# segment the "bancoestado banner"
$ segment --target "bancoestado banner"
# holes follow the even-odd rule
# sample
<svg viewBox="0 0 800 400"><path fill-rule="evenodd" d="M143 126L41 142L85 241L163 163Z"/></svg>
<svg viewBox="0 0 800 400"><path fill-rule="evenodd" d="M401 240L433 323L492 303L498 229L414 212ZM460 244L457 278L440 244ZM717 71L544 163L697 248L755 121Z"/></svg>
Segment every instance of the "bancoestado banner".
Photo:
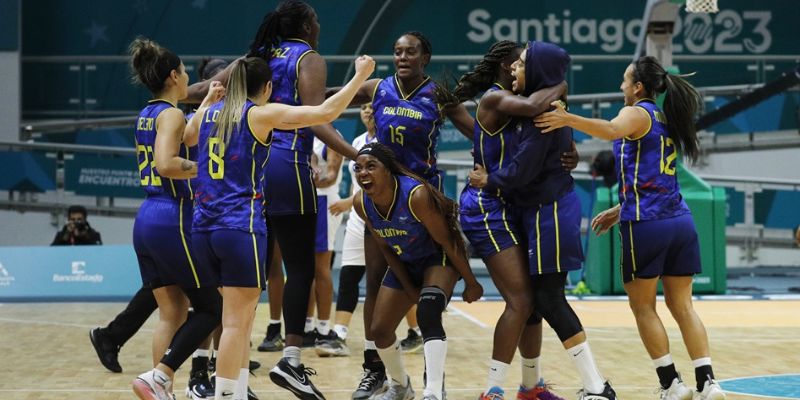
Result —
<svg viewBox="0 0 800 400"><path fill-rule="evenodd" d="M0 301L36 301L69 300L77 301L111 299L126 299L133 295L142 285L136 256L131 245L105 245L100 246L18 247L0 247Z"/></svg>

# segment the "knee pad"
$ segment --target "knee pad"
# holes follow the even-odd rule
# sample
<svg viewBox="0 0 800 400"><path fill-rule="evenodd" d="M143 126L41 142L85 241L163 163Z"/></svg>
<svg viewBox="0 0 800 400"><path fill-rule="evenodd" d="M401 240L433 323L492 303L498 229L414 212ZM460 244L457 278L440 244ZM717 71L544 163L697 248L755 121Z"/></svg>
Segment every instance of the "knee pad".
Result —
<svg viewBox="0 0 800 400"><path fill-rule="evenodd" d="M535 306L537 311L548 323L556 332L560 340L563 342L583 330L580 321L567 301L563 291L563 287L547 288L540 288L535 294Z"/></svg>
<svg viewBox="0 0 800 400"><path fill-rule="evenodd" d="M339 276L339 284L336 305L336 311L344 311L352 313L355 309L358 301L359 289L359 283L364 274L365 270L365 266L343 266Z"/></svg>
<svg viewBox="0 0 800 400"><path fill-rule="evenodd" d="M447 305L447 296L443 290L434 286L422 288L417 309L417 319L424 341L433 340L446 340L446 335L442 323L442 313L445 309Z"/></svg>
<svg viewBox="0 0 800 400"><path fill-rule="evenodd" d="M217 288L211 287L204 288L192 289L186 291L187 297L189 298L193 311L193 317L196 317L202 314L209 316L218 323L221 322L222 310L222 298Z"/></svg>

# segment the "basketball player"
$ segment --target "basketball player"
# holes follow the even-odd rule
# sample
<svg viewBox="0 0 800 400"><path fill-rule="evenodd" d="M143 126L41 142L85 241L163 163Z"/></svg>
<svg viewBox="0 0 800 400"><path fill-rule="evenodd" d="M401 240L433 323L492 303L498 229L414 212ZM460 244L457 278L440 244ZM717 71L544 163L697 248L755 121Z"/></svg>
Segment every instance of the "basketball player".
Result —
<svg viewBox="0 0 800 400"><path fill-rule="evenodd" d="M616 224L620 224L622 251L622 272L624 285L643 343L654 364L659 379L662 399L689 399L694 395L677 373L670 354L667 334L656 310L656 293L659 277L662 282L666 304L680 328L684 342L695 367L696 399L722 399L726 396L714 379L706 330L692 306L692 275L701 272L699 243L691 212L680 194L676 172L676 159L680 153L695 161L700 148L693 119L701 100L695 88L680 76L668 74L654 57L646 56L638 59L625 70L620 88L624 95L625 106L612 121L584 118L568 113L560 105L537 118L536 125L547 132L568 126L598 138L614 141L614 153L620 178L619 193L620 204L595 216L591 227L600 235ZM663 112L655 103L655 96L666 92Z"/></svg>
<svg viewBox="0 0 800 400"><path fill-rule="evenodd" d="M197 131L187 128L183 113L176 106L178 100L186 96L188 77L183 64L178 56L154 42L143 38L138 38L130 44L131 64L136 80L147 87L153 95L153 101L139 113L135 136L141 185L147 195L138 212L134 226L133 238L144 286L151 288L159 309L159 322L154 333L152 351L154 368L138 376L132 383L134 393L142 400L167 400L173 398L172 385L174 373L220 322L221 302L213 276L196 267L190 251L189 230L191 226L190 215L193 191L188 179L197 175L197 164L190 160L189 148L197 143ZM223 95L222 87L218 83L213 85L200 107L205 108ZM188 298L195 311L187 320Z"/></svg>
<svg viewBox="0 0 800 400"><path fill-rule="evenodd" d="M366 222L390 267L384 278L378 294L372 324L372 334L381 357L392 380L389 390L379 396L383 400L406 400L414 397L410 379L405 369L396 340L395 329L413 303L418 303L417 315L423 335L427 380L422 399L443 400L444 365L447 351L446 337L441 318L458 278L465 280L464 300L470 302L478 300L484 291L471 271L458 227L456 205L426 181L401 165L390 148L377 142L363 146L356 161L356 175L362 191L354 197L354 209Z"/></svg>
<svg viewBox="0 0 800 400"><path fill-rule="evenodd" d="M505 395L503 389L506 374L518 343L508 337L520 337L520 351L522 358L522 382L517 395L517 399L559 399L543 383L539 358L541 347L541 316L533 312L533 290L528 274L528 263L525 253L527 247L522 233L508 202L509 195L501 187L494 191L488 191L467 185L462 192L460 200L460 219L461 227L478 255L483 259L496 286L506 302L506 306L495 328L492 359L489 367L487 388L480 399L491 400L503 400ZM472 71L462 76L454 92L461 102L471 100L479 93L484 92L476 113L473 144L474 162L492 173L507 166L511 161L516 149L518 118L531 118L548 109L551 102L565 94L566 85L562 82L535 92L529 97L518 96L510 90L514 78L510 67L518 58L523 49L516 42L502 41L491 46L488 52Z"/></svg>

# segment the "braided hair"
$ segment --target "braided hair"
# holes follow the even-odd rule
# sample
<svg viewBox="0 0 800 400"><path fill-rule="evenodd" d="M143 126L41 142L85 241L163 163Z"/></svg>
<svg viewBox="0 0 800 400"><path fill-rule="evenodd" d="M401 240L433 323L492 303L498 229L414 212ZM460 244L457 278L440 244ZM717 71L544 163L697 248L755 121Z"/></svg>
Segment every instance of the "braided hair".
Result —
<svg viewBox="0 0 800 400"><path fill-rule="evenodd" d="M460 103L473 99L478 93L488 90L496 80L498 71L502 63L510 61L516 55L514 50L521 49L520 45L513 41L503 40L492 45L482 59L475 67L472 71L465 74L460 78L456 87L453 93Z"/></svg>
<svg viewBox="0 0 800 400"><path fill-rule="evenodd" d="M249 47L249 51L246 57L260 57L266 59L273 46L279 45L281 40L289 37L301 35L303 23L309 20L314 14L314 9L306 2L299 0L285 0L278 5L275 10L271 11L264 16L260 25Z"/></svg>
<svg viewBox="0 0 800 400"><path fill-rule="evenodd" d="M377 159L389 170L392 175L402 175L407 176L421 183L427 190L429 194L430 206L440 214L444 216L449 232L455 243L457 252L467 257L466 246L460 231L458 221L458 206L454 201L448 198L441 192L432 186L429 182L402 165L397 159L393 151L388 147L378 142L373 142L364 145L359 151L357 155L371 155Z"/></svg>

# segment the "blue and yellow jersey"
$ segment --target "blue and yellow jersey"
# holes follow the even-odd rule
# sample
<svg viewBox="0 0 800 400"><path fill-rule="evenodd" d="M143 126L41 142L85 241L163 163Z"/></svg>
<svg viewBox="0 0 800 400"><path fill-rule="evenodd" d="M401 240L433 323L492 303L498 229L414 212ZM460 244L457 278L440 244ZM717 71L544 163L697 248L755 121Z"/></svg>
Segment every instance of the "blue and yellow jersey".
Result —
<svg viewBox="0 0 800 400"><path fill-rule="evenodd" d="M400 163L424 178L429 179L438 173L436 158L436 146L442 123L442 116L434 93L435 83L428 77L417 87L406 93L401 87L397 77L393 75L382 80L376 86L373 95L372 104L375 120L377 141L392 149Z"/></svg>
<svg viewBox="0 0 800 400"><path fill-rule="evenodd" d="M473 151L474 163L482 165L490 175L511 162L518 138L516 133L517 127L516 122L512 117L498 129L491 131L487 130L481 123L476 113L473 141ZM467 184L467 190L474 191L476 198L480 199L481 203L502 200L503 196L501 187L487 192ZM496 82L486 93L498 90L506 90Z"/></svg>
<svg viewBox="0 0 800 400"><path fill-rule="evenodd" d="M377 235L384 239L402 261L408 262L420 259L440 252L440 248L431 237L427 230L414 213L411 207L410 201L414 191L423 188L423 184L412 178L400 175L395 177L394 184L394 197L393 202L386 216L380 213L370 198L362 192L362 209L364 214L368 219Z"/></svg>
<svg viewBox="0 0 800 400"><path fill-rule="evenodd" d="M623 138L615 141L613 147L619 179L619 200L621 204L620 220L625 221L635 221L668 218L688 213L689 209L681 196L676 174L676 159L678 155L675 144L669 137L667 121L665 115L651 99L643 99L633 105L646 111L650 119L650 127L645 133L635 138Z"/></svg>
<svg viewBox="0 0 800 400"><path fill-rule="evenodd" d="M268 155L268 143L262 142L252 133L248 119L249 111L256 105L248 100L243 108L241 123L232 130L228 144L215 135L215 122L224 104L224 100L213 105L204 113L200 128L199 139L198 175L195 181L195 202L192 231L196 232L220 229L233 229L262 234L267 233L263 215L262 183L264 166Z"/></svg>
<svg viewBox="0 0 800 400"><path fill-rule="evenodd" d="M177 180L161 177L158 173L154 155L156 135L156 120L162 111L176 106L164 100L157 99L149 102L148 106L141 111L137 120L135 136L140 183L148 197L159 197L175 199L193 199L193 190L189 180ZM188 159L194 160L193 155L187 145L180 144L179 156Z"/></svg>
<svg viewBox="0 0 800 400"><path fill-rule="evenodd" d="M278 46L272 49L272 56L269 62L272 73L272 92L269 102L278 103L296 106L302 104L298 89L298 80L299 66L302 58L310 53L315 52L309 44L299 39L287 39ZM314 136L310 128L287 130L274 129L272 143L275 148L296 151L310 155L313 151L313 142Z"/></svg>

